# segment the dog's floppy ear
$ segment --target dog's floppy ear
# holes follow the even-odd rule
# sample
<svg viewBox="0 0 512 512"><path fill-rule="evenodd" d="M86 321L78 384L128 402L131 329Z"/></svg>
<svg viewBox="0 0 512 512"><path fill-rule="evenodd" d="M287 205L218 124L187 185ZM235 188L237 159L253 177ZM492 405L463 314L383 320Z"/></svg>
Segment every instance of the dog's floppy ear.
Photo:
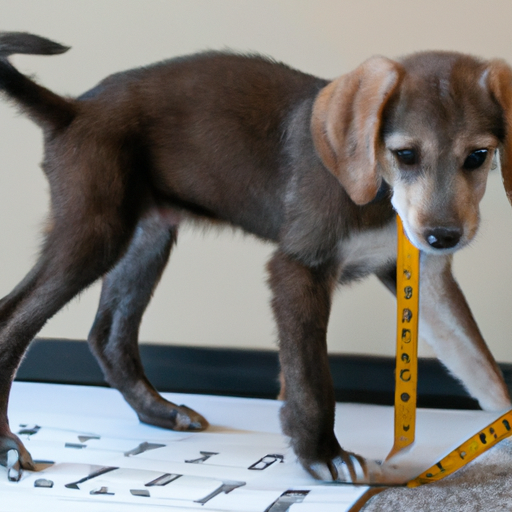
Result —
<svg viewBox="0 0 512 512"><path fill-rule="evenodd" d="M311 124L312 135L316 150L326 168L334 174L355 203L360 205L368 203L376 196L382 180L378 174L376 158L383 110L388 100L400 81L402 69L399 64L386 58L377 56L369 59L353 71L334 80L321 90L314 103Z"/></svg>
<svg viewBox="0 0 512 512"><path fill-rule="evenodd" d="M500 150L500 156L501 170L504 186L508 199L512 204L512 70L504 61L498 60L493 60L489 65L484 73L484 79L486 78L487 84L491 93L502 108L505 127L505 139Z"/></svg>

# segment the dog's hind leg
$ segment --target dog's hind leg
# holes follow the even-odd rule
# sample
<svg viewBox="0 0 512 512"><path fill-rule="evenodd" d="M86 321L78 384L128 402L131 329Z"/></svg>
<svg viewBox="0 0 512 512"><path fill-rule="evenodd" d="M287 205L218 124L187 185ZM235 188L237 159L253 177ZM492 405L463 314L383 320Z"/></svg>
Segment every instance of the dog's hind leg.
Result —
<svg viewBox="0 0 512 512"><path fill-rule="evenodd" d="M156 210L151 210L140 220L126 253L117 264L104 278L99 308L88 341L102 368L107 381L121 392L123 396L136 412L141 421L161 427L177 430L202 430L209 425L202 416L185 406L178 406L162 398L146 378L139 354L138 343L139 326L144 312L165 267L172 247L176 240L177 225L169 225L169 221Z"/></svg>
<svg viewBox="0 0 512 512"><path fill-rule="evenodd" d="M106 225L106 231L100 235L95 226L77 230L73 221L73 213L69 213L58 218L45 243L37 264L22 282L7 296L0 301L0 463L9 466L9 479L17 480L21 473L21 467L30 469L34 466L31 457L19 439L10 429L7 414L9 396L12 380L23 355L29 343L43 326L45 322L81 291L105 273L120 255L130 233L129 226L118 224Z"/></svg>

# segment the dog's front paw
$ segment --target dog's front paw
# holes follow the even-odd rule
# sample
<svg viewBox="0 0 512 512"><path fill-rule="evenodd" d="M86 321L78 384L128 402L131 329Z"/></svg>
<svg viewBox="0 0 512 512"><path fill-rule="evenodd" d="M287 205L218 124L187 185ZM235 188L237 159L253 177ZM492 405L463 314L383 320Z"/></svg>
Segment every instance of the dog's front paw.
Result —
<svg viewBox="0 0 512 512"><path fill-rule="evenodd" d="M377 462L373 460L368 460L359 455L341 450L341 453L337 456L324 462L302 463L306 470L315 478L319 480L340 482L363 485L372 485L376 484L389 485L399 485L406 482L407 478L398 465Z"/></svg>
<svg viewBox="0 0 512 512"><path fill-rule="evenodd" d="M380 478L380 467L375 461L368 461L359 455L345 451L340 448L340 453L336 456L325 461L319 461L310 463L304 462L302 463L306 470L316 479L326 481L332 481L359 484L371 483Z"/></svg>
<svg viewBox="0 0 512 512"><path fill-rule="evenodd" d="M0 436L0 464L7 468L7 476L10 481L17 482L21 478L23 469L31 470L35 470L35 465L30 454L26 449L20 439L10 432L9 434Z"/></svg>

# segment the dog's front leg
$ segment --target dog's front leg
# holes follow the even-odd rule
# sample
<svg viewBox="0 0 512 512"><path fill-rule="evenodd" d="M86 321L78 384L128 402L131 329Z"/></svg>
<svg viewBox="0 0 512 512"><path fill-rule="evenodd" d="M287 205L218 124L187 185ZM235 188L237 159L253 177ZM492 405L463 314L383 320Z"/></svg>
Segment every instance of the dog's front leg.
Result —
<svg viewBox="0 0 512 512"><path fill-rule="evenodd" d="M316 478L328 480L361 481L369 479L364 459L344 451L340 446L334 434L335 396L327 356L326 335L332 292L336 282L337 265L328 263L311 268L278 251L269 263L270 285L273 292L273 309L278 327L281 370L286 389L286 401L281 411L281 420L284 433L290 437L293 449L305 469Z"/></svg>
<svg viewBox="0 0 512 512"><path fill-rule="evenodd" d="M477 399L484 410L500 410L512 407L509 393L500 371L482 336L463 295L453 276L451 268L452 256L441 256L422 254L421 265L420 306L420 336L430 344L439 358L454 376L460 379L471 395Z"/></svg>

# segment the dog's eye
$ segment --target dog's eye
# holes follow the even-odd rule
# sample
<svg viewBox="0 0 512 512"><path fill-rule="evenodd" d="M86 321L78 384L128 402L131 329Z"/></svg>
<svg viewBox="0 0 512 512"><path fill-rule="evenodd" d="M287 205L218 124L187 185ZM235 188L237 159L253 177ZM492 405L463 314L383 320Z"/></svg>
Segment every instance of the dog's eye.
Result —
<svg viewBox="0 0 512 512"><path fill-rule="evenodd" d="M487 149L480 149L471 153L465 160L463 165L464 169L469 170L473 170L478 168L482 166L485 161L487 157L488 151Z"/></svg>
<svg viewBox="0 0 512 512"><path fill-rule="evenodd" d="M416 151L413 149L402 149L404 150L399 150L395 151L395 154L400 163L401 163L408 166L416 164L418 159Z"/></svg>

